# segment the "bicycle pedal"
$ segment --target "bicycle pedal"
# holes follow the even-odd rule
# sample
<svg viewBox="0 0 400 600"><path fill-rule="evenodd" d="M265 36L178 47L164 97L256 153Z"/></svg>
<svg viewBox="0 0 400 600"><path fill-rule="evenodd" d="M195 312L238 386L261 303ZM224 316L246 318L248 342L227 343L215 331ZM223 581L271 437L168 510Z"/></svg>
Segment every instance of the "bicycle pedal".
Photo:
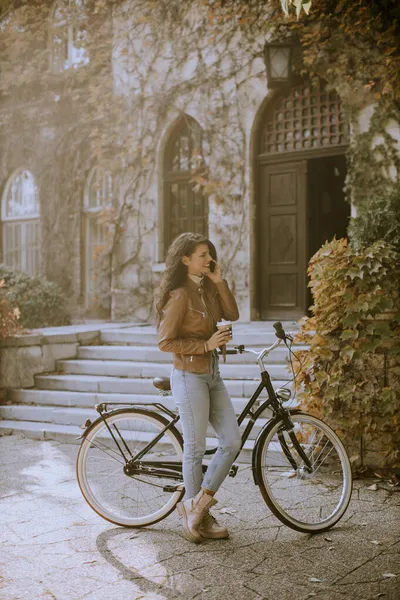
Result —
<svg viewBox="0 0 400 600"><path fill-rule="evenodd" d="M163 491L166 492L174 493L178 491L182 491L183 487L182 485L167 485L163 487Z"/></svg>
<svg viewBox="0 0 400 600"><path fill-rule="evenodd" d="M238 465L233 465L230 470L229 472L229 476L231 477L235 477L238 471Z"/></svg>

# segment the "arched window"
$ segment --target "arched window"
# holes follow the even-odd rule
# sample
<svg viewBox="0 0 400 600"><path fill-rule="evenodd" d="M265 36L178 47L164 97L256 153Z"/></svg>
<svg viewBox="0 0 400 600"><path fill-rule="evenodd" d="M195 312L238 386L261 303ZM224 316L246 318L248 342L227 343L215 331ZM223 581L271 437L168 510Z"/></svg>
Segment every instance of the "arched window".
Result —
<svg viewBox="0 0 400 600"><path fill-rule="evenodd" d="M110 305L110 290L111 282L110 278L109 229L106 212L112 207L114 188L112 173L95 166L90 172L86 183L83 207L83 284L86 309L101 313L108 313Z"/></svg>
<svg viewBox="0 0 400 600"><path fill-rule="evenodd" d="M52 13L51 30L52 70L57 73L61 73L71 67L89 63L89 60L85 46L87 35L86 25L85 0L60 0L55 3Z"/></svg>
<svg viewBox="0 0 400 600"><path fill-rule="evenodd" d="M10 178L6 185L2 200L2 243L3 263L14 270L23 271L32 276L39 274L40 230L40 209L38 191L33 175L30 171L23 169L17 169Z"/></svg>
<svg viewBox="0 0 400 600"><path fill-rule="evenodd" d="M202 152L201 145L201 129L193 119L186 117L177 124L166 146L164 165L164 213L165 217L164 228L164 246L166 251L174 239L183 232L190 231L208 235L208 203L201 191L195 191L191 179L193 170L200 164Z"/></svg>
<svg viewBox="0 0 400 600"><path fill-rule="evenodd" d="M349 130L348 121L343 109L340 98L334 90L326 90L326 82L320 81L314 85L308 84L291 89L288 95L278 97L265 123L261 137L260 153L271 154L302 150L316 149L348 144L349 138Z"/></svg>

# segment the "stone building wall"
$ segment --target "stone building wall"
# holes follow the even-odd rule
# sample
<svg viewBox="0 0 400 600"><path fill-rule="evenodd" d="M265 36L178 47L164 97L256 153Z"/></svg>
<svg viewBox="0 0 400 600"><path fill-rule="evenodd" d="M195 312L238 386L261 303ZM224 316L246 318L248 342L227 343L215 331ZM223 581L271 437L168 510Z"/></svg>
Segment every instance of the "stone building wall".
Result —
<svg viewBox="0 0 400 600"><path fill-rule="evenodd" d="M126 263L141 245L136 262L115 273L113 281L113 318L140 317L147 320L150 316L148 299L159 280L165 254L163 210L164 206L163 173L164 150L175 123L185 115L195 119L203 133L203 155L211 180L218 183L209 189L209 236L217 246L224 271L237 296L243 321L259 319L256 294L261 257L257 257L256 223L257 181L256 161L259 131L270 102L275 96L274 90L269 89L263 57L264 35L252 37L228 21L221 26L219 35L212 36L207 26L207 10L199 3L189 11L184 20L174 25L173 16L155 12L143 21L140 9L143 5L139 0L130 0L114 20L114 38L113 69L115 94L126 99L127 117L131 146L141 148L141 161L132 162L133 179L142 176L141 185L135 187L133 196L140 204L142 217L147 226L143 244L139 243L140 235L136 213L127 219L127 226L118 246L120 255L115 257L116 264ZM352 130L354 137L368 129L375 106L371 104L352 117ZM392 120L387 123L387 131L396 141L400 130L399 124ZM398 178L396 167L392 163L388 168L387 177ZM139 289L149 290L145 297L136 302ZM376 135L371 145L382 143ZM352 205L352 215L357 214L357 207Z"/></svg>
<svg viewBox="0 0 400 600"><path fill-rule="evenodd" d="M209 172L202 184L209 198L209 236L217 246L224 273L238 298L242 321L257 319L256 282L259 275L256 262L256 170L257 136L268 102L275 95L268 87L263 54L265 35L254 36L237 27L234 19L221 23L217 29L209 27L207 11L201 1L186 10L181 3L149 3L143 0L127 0L115 10L104 32L106 59L101 78L94 79L93 66L97 46L92 46L89 64L51 78L44 67L38 75L41 85L32 84L21 95L17 86L0 100L0 186L2 191L13 170L23 166L32 170L40 189L42 273L63 286L69 296L74 314L81 312L83 289L82 258L83 247L82 206L85 183L90 169L103 159L115 173L118 189L110 230L112 235L111 315L113 319L152 319L153 294L162 272L165 254L163 165L166 145L176 123L186 116L192 118L203 131L202 159ZM353 135L369 128L373 105L362 110L358 128L353 126ZM43 53L49 45L46 12L43 18ZM110 128L109 139L97 147L94 140L100 128L104 137ZM399 125L392 121L387 129L395 139L399 140ZM399 177L392 164L387 176ZM102 95L107 96L107 104L101 105ZM94 86L97 98L90 98Z"/></svg>
<svg viewBox="0 0 400 600"><path fill-rule="evenodd" d="M151 164L146 170L140 197L143 219L149 231L142 246L138 263L129 265L113 281L113 314L115 318L130 314L137 315L133 300L135 286L157 286L165 257L163 211L163 170L164 150L170 134L178 120L187 115L196 121L203 133L203 158L210 171L210 177L220 183L209 197L209 236L217 247L224 272L239 300L242 320L250 320L250 279L252 250L252 207L254 126L257 114L267 94L265 66L261 57L263 40L254 40L250 43L237 33L232 33L224 43L211 45L207 35L189 34L204 30L205 11L196 13L192 13L190 21L179 35L160 40L157 19L147 24L141 38L147 42L139 44L135 36L137 25L132 18L116 17L114 24L115 35L120 42L113 56L115 91L126 98L127 103L138 95L141 99L141 112L143 119L135 120L135 110L128 109L133 146L147 144L145 154ZM121 263L133 252L139 234L136 214L128 219L125 235L121 240L117 262ZM131 176L137 177L137 169ZM147 307L142 308L145 317Z"/></svg>
<svg viewBox="0 0 400 600"><path fill-rule="evenodd" d="M82 207L85 184L89 173L96 161L90 141L90 132L93 127L93 115L88 108L89 84L82 75L84 68L74 73L70 71L55 74L51 71L49 55L50 42L49 27L52 2L44 0L42 7L37 6L36 21L32 20L31 24L34 35L28 35L19 42L14 33L3 32L5 47L15 44L16 50L4 60L0 89L0 199L12 174L18 169L28 169L32 174L38 189L40 208L40 275L59 284L67 294L72 316L78 316L82 311L83 278L82 273ZM27 28L26 21L16 13L16 28ZM24 71L20 56L25 56L28 66ZM107 79L111 79L111 72L109 68Z"/></svg>
<svg viewBox="0 0 400 600"><path fill-rule="evenodd" d="M76 111L58 111L57 100L53 100L54 105L49 101L47 114L43 115L43 104L19 106L7 111L6 122L2 124L3 134L0 168L1 191L3 191L8 179L17 168L26 168L33 174L38 187L41 211L40 223L41 267L40 272L63 288L70 297L72 312L78 310L81 294L81 217L82 195L86 177L92 163L91 155L81 146L77 152L65 152L64 145L70 134L69 120L76 117ZM71 170L75 176L70 176Z"/></svg>

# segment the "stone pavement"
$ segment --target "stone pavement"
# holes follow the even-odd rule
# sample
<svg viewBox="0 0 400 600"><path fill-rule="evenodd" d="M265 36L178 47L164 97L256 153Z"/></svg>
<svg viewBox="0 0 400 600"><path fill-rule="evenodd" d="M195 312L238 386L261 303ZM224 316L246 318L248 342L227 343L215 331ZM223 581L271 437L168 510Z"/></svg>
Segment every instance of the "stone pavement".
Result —
<svg viewBox="0 0 400 600"><path fill-rule="evenodd" d="M369 490L373 480L357 480L350 508L340 523L327 533L311 536L297 533L284 526L269 512L252 480L249 468L245 464L235 479L228 479L218 495L217 516L231 530L231 539L224 541L208 541L196 547L182 537L176 512L155 526L139 530L119 528L101 519L85 503L76 484L74 466L77 446L53 441L36 441L17 435L0 437L1 471L0 514L0 596L2 600L162 600L166 599L237 600L349 600L400 600L400 494L397 488Z"/></svg>

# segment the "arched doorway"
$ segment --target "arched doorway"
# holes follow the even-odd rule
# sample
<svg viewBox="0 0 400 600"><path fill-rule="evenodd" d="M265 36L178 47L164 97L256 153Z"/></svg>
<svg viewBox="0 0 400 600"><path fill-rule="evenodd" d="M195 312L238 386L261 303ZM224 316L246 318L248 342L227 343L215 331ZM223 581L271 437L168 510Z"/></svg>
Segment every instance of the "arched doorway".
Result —
<svg viewBox="0 0 400 600"><path fill-rule="evenodd" d="M306 314L311 300L307 284L307 264L310 258L326 240L345 235L350 214L350 206L345 200L343 191L346 173L345 153L348 143L349 129L339 96L333 91L327 90L323 81L316 85L305 83L277 96L267 105L259 132L257 160L257 301L259 319L296 319Z"/></svg>

